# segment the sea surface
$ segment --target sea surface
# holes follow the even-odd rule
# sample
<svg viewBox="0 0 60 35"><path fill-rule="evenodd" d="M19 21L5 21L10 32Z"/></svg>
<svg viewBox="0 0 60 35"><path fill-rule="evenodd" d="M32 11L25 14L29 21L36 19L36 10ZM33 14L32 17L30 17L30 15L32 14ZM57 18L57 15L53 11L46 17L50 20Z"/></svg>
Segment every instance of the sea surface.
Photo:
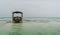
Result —
<svg viewBox="0 0 60 35"><path fill-rule="evenodd" d="M5 18L7 17L3 18L0 18L0 35L60 35L60 18L58 17L44 17L38 18L40 17L36 18L34 17L30 18L32 17L28 18L23 18L23 22L21 23L14 23L12 22L12 18L7 18L9 17Z"/></svg>

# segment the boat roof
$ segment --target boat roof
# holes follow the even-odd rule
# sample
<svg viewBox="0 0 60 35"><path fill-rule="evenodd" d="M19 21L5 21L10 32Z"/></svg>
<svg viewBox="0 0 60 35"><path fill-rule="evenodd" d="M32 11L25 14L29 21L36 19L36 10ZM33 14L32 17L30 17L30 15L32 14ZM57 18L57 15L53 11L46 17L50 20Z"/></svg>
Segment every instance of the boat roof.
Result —
<svg viewBox="0 0 60 35"><path fill-rule="evenodd" d="M17 13L19 13L23 14L23 13L19 11L16 11L11 14Z"/></svg>

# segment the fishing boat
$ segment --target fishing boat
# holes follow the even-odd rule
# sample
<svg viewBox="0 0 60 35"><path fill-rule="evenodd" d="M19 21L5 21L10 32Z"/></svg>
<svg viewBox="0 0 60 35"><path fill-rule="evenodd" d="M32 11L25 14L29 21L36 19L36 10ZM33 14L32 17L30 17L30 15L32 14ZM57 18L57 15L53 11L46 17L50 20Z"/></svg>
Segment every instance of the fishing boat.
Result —
<svg viewBox="0 0 60 35"><path fill-rule="evenodd" d="M23 17L23 13L19 11L16 11L12 13L12 18L13 22L18 23L22 22Z"/></svg>

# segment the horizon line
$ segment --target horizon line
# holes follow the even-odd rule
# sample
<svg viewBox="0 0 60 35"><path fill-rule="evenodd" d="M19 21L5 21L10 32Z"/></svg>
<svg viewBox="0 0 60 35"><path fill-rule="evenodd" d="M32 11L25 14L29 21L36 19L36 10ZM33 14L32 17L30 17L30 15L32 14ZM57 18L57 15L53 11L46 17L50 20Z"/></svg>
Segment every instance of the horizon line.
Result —
<svg viewBox="0 0 60 35"><path fill-rule="evenodd" d="M48 17L22 17L25 18L50 18ZM13 18L11 17L0 17L1 18ZM58 18L56 17L49 17L52 18ZM59 18L60 18L60 17L59 16Z"/></svg>

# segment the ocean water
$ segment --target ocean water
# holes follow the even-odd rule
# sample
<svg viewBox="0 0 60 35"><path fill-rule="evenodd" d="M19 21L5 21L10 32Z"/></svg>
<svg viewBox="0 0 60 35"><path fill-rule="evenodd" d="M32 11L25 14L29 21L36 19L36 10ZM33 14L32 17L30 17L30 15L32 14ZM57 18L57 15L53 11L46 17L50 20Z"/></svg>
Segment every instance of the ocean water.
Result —
<svg viewBox="0 0 60 35"><path fill-rule="evenodd" d="M14 23L12 22L12 18L0 18L0 35L60 35L60 18L56 18L52 17L54 18L23 18L23 22L21 23Z"/></svg>

